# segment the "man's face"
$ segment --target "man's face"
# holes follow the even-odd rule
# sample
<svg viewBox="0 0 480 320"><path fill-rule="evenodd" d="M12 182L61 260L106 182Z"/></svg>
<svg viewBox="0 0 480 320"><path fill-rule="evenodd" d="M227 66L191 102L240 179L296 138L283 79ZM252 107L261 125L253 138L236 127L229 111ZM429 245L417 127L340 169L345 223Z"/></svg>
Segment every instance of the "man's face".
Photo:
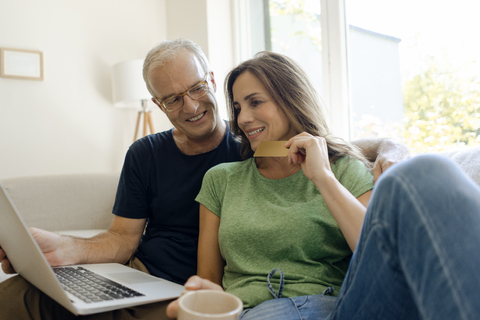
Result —
<svg viewBox="0 0 480 320"><path fill-rule="evenodd" d="M197 140L202 140L211 136L218 128L218 122L221 121L219 114L215 96L216 86L213 73L210 73L206 79L209 85L209 90L208 94L196 100L191 99L187 94L183 98L184 102L183 106L179 109L169 112L162 109L176 129L180 131L190 139ZM205 78L205 72L200 63L193 53L186 51L181 51L173 60L162 66L150 68L147 78L154 94L158 101L162 101L172 96L180 94L184 92L200 82Z"/></svg>

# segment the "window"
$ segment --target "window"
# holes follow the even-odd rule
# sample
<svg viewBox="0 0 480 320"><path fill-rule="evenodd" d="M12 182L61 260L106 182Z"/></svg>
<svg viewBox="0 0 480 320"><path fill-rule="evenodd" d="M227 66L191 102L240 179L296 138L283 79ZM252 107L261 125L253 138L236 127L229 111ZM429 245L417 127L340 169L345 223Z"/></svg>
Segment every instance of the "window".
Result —
<svg viewBox="0 0 480 320"><path fill-rule="evenodd" d="M356 139L364 137L393 137L403 140L413 152L427 152L454 149L464 146L480 145L480 51L477 47L475 34L480 28L480 22L475 15L480 4L469 0L460 0L453 2L430 0L400 0L394 1L374 0L319 0L263 0L267 29L262 34L265 38L265 47L292 57L305 69L330 108L334 132L347 139Z"/></svg>
<svg viewBox="0 0 480 320"><path fill-rule="evenodd" d="M330 117L329 122L334 133L346 139L350 139L349 115L348 104L349 100L348 93L348 82L346 64L345 41L343 2L336 0L269 0L266 18L269 22L270 28L270 42L267 41L266 47L270 46L271 50L288 55L300 64L306 72L324 101L329 112Z"/></svg>
<svg viewBox="0 0 480 320"><path fill-rule="evenodd" d="M271 0L269 3L270 36L271 35L269 46L273 51L287 55L296 61L308 74L320 95L323 91L322 80L322 51L320 13L320 1L316 0L303 0L299 1L277 0Z"/></svg>
<svg viewBox="0 0 480 320"><path fill-rule="evenodd" d="M475 1L463 0L452 2L429 0L413 0L391 1L369 0L346 0L347 21L350 25L349 30L348 52L352 103L351 107L352 115L353 139L366 136L385 135L403 138L408 147L414 152L426 152L453 149L465 146L480 145L480 51L474 39L480 27L480 22L475 18L478 7Z"/></svg>

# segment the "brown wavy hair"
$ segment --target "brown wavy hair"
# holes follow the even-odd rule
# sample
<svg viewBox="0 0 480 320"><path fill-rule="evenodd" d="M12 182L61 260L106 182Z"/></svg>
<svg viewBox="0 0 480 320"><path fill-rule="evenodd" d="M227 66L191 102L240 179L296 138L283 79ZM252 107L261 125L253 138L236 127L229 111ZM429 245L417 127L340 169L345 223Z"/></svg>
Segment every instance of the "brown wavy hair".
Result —
<svg viewBox="0 0 480 320"><path fill-rule="evenodd" d="M305 73L297 63L288 57L274 52L263 51L256 54L253 59L247 60L229 72L225 80L225 94L227 101L227 110L229 115L231 131L240 139L243 159L250 158L253 153L248 139L238 125L237 121L238 115L233 105L233 95L232 88L238 76L247 71L256 76L265 87L269 94L286 115L294 129L298 132L306 132L326 139L330 161L334 162L341 157L350 156L363 162L370 169L371 164L357 147L331 134L325 117L326 113L323 101L319 96Z"/></svg>

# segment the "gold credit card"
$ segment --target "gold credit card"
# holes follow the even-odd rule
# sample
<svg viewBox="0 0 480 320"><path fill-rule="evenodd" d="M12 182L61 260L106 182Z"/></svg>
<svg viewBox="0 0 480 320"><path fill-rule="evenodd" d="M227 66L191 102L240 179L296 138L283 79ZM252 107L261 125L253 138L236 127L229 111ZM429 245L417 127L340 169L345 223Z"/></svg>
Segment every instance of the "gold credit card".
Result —
<svg viewBox="0 0 480 320"><path fill-rule="evenodd" d="M284 146L285 145L287 141L261 141L254 154L254 157L286 157L289 149Z"/></svg>

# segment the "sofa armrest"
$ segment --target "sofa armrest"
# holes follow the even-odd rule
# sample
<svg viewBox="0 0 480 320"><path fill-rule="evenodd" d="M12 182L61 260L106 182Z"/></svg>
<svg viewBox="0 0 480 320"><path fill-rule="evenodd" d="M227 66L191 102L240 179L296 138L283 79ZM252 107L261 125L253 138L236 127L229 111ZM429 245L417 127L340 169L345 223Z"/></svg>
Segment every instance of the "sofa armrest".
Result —
<svg viewBox="0 0 480 320"><path fill-rule="evenodd" d="M113 174L74 174L25 177L3 179L2 181L27 225L51 231L68 230L101 229L108 229L112 220L112 210L119 178L119 173Z"/></svg>
<svg viewBox="0 0 480 320"><path fill-rule="evenodd" d="M62 235L66 235L81 238L90 238L108 230L106 229L85 229L83 230L68 230L56 231L55 233Z"/></svg>
<svg viewBox="0 0 480 320"><path fill-rule="evenodd" d="M460 166L465 172L469 176L480 186L480 147L469 147L451 151L446 151L436 153L449 158Z"/></svg>

